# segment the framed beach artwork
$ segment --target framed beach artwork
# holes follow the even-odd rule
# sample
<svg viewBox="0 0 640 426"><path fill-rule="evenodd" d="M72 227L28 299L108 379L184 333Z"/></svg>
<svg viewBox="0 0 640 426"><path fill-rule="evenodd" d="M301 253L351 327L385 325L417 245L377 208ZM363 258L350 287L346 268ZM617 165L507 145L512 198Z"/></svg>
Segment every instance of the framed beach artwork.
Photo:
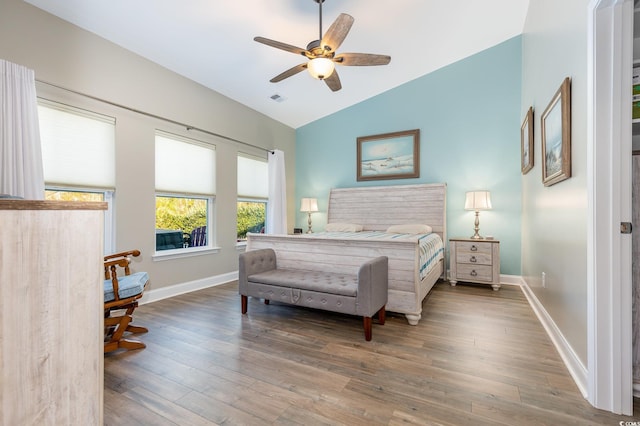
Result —
<svg viewBox="0 0 640 426"><path fill-rule="evenodd" d="M419 177L419 129L361 137L357 137L357 181L414 178Z"/></svg>
<svg viewBox="0 0 640 426"><path fill-rule="evenodd" d="M544 186L550 186L569 178L571 175L571 109L570 88L571 80L567 76L541 116L542 162L542 179Z"/></svg>
<svg viewBox="0 0 640 426"><path fill-rule="evenodd" d="M534 150L533 127L534 122L533 119L533 108L530 106L521 126L521 171L523 175L528 173L533 168L534 162Z"/></svg>

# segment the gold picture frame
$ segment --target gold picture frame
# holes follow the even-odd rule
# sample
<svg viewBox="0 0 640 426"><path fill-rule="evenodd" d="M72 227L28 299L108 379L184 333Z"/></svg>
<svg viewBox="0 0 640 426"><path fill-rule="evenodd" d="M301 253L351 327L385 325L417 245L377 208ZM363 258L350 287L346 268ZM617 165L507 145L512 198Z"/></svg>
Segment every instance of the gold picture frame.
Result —
<svg viewBox="0 0 640 426"><path fill-rule="evenodd" d="M534 134L533 107L529 107L521 126L521 172L523 175L528 173L534 167Z"/></svg>
<svg viewBox="0 0 640 426"><path fill-rule="evenodd" d="M359 137L357 139L357 181L414 178L419 178L419 143L420 129L415 129L406 131Z"/></svg>
<svg viewBox="0 0 640 426"><path fill-rule="evenodd" d="M567 179L571 176L571 95L570 91L571 79L566 77L541 116L542 164L542 181L545 186L550 186Z"/></svg>

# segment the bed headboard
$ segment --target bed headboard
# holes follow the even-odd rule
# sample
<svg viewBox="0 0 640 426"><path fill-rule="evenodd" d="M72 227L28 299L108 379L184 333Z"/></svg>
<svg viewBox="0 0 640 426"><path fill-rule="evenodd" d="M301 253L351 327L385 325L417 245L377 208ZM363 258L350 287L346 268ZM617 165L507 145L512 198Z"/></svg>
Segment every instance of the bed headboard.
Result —
<svg viewBox="0 0 640 426"><path fill-rule="evenodd" d="M415 223L427 224L446 241L446 183L437 183L435 184L423 184L344 188L335 188L330 191L328 210L328 223L351 223L363 225L364 230L385 230L392 225Z"/></svg>

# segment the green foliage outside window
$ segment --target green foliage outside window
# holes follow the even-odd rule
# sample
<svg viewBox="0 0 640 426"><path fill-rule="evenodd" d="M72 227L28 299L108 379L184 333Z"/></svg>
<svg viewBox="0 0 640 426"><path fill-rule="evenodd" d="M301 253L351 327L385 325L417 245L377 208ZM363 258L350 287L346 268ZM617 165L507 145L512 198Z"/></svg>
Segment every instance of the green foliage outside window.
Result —
<svg viewBox="0 0 640 426"><path fill-rule="evenodd" d="M167 229L180 230L184 233L190 234L193 229L202 226L206 226L207 222L207 199L201 199L174 197L166 197L156 196L156 228L161 229Z"/></svg>
<svg viewBox="0 0 640 426"><path fill-rule="evenodd" d="M55 201L70 201L93 202L99 202L104 201L104 193L98 193L64 190L45 190L45 199Z"/></svg>
<svg viewBox="0 0 640 426"><path fill-rule="evenodd" d="M190 234L194 228L207 225L207 199L156 196L156 228L161 229L181 230L184 234ZM237 202L237 240L245 240L247 232L262 232L265 225L266 211L266 202ZM46 190L46 200L81 201L104 201L103 193Z"/></svg>
<svg viewBox="0 0 640 426"><path fill-rule="evenodd" d="M237 202L237 240L245 240L247 232L261 232L265 224L266 212L266 203L262 202Z"/></svg>

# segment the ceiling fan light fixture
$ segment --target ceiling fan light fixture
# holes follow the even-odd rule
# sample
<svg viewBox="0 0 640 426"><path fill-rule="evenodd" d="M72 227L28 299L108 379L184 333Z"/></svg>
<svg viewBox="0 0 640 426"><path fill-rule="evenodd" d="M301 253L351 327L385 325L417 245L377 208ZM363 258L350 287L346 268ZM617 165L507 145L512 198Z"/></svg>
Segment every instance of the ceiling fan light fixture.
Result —
<svg viewBox="0 0 640 426"><path fill-rule="evenodd" d="M335 63L345 66L365 66L388 65L392 57L386 55L359 53L344 53L336 56L337 51L352 27L354 19L351 15L344 13L340 14L323 35L322 30L322 3L326 0L312 0L319 4L319 26L318 39L310 42L305 49L296 46L262 37L254 37L254 41L285 51L306 57L309 61L297 65L272 78L269 82L276 83L297 74L306 68L313 78L324 81L330 90L334 92L339 91L342 87L338 73L335 69Z"/></svg>
<svg viewBox="0 0 640 426"><path fill-rule="evenodd" d="M317 79L322 80L326 79L334 72L335 66L334 62L330 59L322 57L316 58L310 60L307 65L307 69L311 76Z"/></svg>

